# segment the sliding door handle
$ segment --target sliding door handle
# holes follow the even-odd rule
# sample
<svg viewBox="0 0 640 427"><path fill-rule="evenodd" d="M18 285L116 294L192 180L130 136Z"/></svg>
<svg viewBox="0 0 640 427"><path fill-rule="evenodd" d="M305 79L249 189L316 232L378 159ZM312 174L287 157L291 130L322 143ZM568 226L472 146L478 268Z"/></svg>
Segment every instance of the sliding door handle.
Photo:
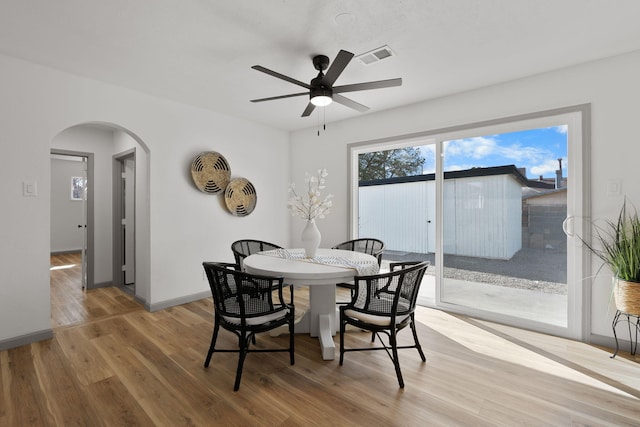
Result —
<svg viewBox="0 0 640 427"><path fill-rule="evenodd" d="M562 228L565 234L569 237L573 237L575 233L574 232L574 218L573 216L569 216L563 221L562 226Z"/></svg>

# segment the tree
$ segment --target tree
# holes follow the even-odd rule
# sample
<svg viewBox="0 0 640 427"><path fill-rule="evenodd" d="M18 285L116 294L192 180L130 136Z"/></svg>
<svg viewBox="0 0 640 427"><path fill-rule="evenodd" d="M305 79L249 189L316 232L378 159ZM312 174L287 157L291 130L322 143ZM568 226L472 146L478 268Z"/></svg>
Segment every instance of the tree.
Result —
<svg viewBox="0 0 640 427"><path fill-rule="evenodd" d="M359 181L372 180L406 176L413 176L422 174L422 167L425 162L425 158L421 154L420 150L415 147L407 147L405 148L388 150L384 151L365 153L359 155Z"/></svg>

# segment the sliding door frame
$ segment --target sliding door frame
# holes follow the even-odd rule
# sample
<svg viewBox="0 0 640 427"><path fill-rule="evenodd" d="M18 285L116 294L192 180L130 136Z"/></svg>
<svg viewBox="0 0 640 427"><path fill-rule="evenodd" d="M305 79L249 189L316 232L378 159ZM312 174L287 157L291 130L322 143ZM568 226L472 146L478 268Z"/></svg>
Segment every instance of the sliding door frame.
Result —
<svg viewBox="0 0 640 427"><path fill-rule="evenodd" d="M590 235L589 219L591 214L590 145L590 103L572 106L437 129L404 135L354 143L347 145L348 165L348 195L349 201L348 224L349 235L353 238L358 237L358 153L378 151L435 143L436 153L436 299L434 307L475 317L580 340L589 340L591 320L591 257L575 234L580 236L588 242ZM567 237L568 261L567 265L568 299L566 328L478 310L462 309L458 306L440 301L440 290L442 283L443 259L443 234L442 230L443 210L443 142L450 140L493 133L506 132L525 129L525 125L544 127L563 124L569 125L567 153L571 170L570 183L567 199L567 221L570 232Z"/></svg>

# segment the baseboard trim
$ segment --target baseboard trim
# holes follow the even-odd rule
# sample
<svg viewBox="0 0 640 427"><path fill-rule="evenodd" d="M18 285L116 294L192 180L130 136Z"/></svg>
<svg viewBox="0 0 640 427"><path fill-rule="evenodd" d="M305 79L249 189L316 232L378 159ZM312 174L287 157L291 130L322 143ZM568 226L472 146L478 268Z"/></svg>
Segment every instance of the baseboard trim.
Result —
<svg viewBox="0 0 640 427"><path fill-rule="evenodd" d="M87 289L95 289L100 288L109 287L113 286L113 283L109 281L110 282L103 282L95 283L89 288L88 286Z"/></svg>
<svg viewBox="0 0 640 427"><path fill-rule="evenodd" d="M69 250L51 251L50 254L51 255L53 256L58 255L74 254L82 252L81 251L81 249L71 249Z"/></svg>
<svg viewBox="0 0 640 427"><path fill-rule="evenodd" d="M198 293L177 298L163 301L151 304L143 303L146 309L151 312L157 311L176 306L200 300L204 298L211 297L211 291L204 291Z"/></svg>
<svg viewBox="0 0 640 427"><path fill-rule="evenodd" d="M605 336L596 334L591 334L589 343L609 348L614 352L616 347L616 342L614 338L609 336ZM625 339L618 334L618 345L620 351L630 352L631 342L627 339ZM627 334L626 334L628 339L628 332Z"/></svg>
<svg viewBox="0 0 640 427"><path fill-rule="evenodd" d="M0 351L8 350L9 349L18 347L36 342L45 340L53 338L53 329L44 330L23 335L5 340L0 341Z"/></svg>
<svg viewBox="0 0 640 427"><path fill-rule="evenodd" d="M145 308L148 311L150 311L147 303L146 299L140 297L136 295L134 295L134 301L135 301Z"/></svg>

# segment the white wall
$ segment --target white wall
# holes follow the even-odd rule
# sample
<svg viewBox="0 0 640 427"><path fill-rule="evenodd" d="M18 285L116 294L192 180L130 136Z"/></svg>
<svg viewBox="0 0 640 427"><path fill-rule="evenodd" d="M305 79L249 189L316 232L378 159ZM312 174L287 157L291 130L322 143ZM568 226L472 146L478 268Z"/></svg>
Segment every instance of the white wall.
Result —
<svg viewBox="0 0 640 427"><path fill-rule="evenodd" d="M3 201L0 226L0 347L14 345L24 337L41 337L50 332L49 254L50 246L50 152L52 141L61 131L78 124L97 122L116 124L136 135L149 150L149 177L148 208L149 239L146 246L148 264L144 266L150 285L147 305L151 307L175 303L207 294L208 286L202 275L202 260L232 261L230 242L247 236L285 243L289 242L289 215L286 206L289 177L289 137L287 133L240 119L192 107L61 72L5 56L0 56L0 143L6 161L0 169L0 196ZM243 218L234 217L227 212L220 197L200 193L192 183L189 170L191 161L198 152L212 150L223 153L231 165L232 176L243 176L254 183L258 196L258 202L253 214ZM38 195L34 197L22 196L24 181L37 183Z"/></svg>
<svg viewBox="0 0 640 427"><path fill-rule="evenodd" d="M323 243L348 239L347 171L346 146L351 143L409 134L590 102L592 106L592 146L591 150L592 166L592 213L594 218L614 218L625 195L636 205L640 205L640 186L636 186L637 178L636 159L640 157L640 144L637 140L637 124L639 110L640 88L637 77L640 73L640 51L629 54L447 97L378 113L367 114L355 119L327 125L327 130L318 137L314 128L294 132L291 136L291 175L300 182L305 172L323 167L328 169L327 191L335 195L333 212L317 224L323 235ZM608 308L610 279L607 272L603 272L595 279L591 312L593 334L611 336L610 318L613 312ZM622 183L622 196L609 196L606 191L608 179L619 179ZM298 243L303 221L292 221L292 238ZM598 264L594 261L593 271L597 270ZM344 108L338 105L329 108Z"/></svg>
<svg viewBox="0 0 640 427"><path fill-rule="evenodd" d="M51 158L51 253L62 252L80 251L83 246L83 229L77 226L84 224L83 201L71 200L71 177L84 177L85 163L69 156L65 158Z"/></svg>

